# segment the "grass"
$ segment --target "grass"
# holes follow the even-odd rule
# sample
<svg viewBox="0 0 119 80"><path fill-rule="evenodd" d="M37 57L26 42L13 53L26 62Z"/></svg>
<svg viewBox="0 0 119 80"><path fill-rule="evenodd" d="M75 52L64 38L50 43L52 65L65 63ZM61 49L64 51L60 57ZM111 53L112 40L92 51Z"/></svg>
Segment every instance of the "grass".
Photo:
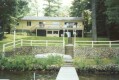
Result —
<svg viewBox="0 0 119 80"><path fill-rule="evenodd" d="M96 57L92 59L91 58L87 58L77 57L75 58L74 59L74 63L75 67L81 71L91 71L96 72L97 71L102 72L100 71L104 72L103 71L109 72L107 71L112 72L110 71L114 72L118 72L119 70L119 60L118 62L119 58L119 57L113 58L100 58Z"/></svg>

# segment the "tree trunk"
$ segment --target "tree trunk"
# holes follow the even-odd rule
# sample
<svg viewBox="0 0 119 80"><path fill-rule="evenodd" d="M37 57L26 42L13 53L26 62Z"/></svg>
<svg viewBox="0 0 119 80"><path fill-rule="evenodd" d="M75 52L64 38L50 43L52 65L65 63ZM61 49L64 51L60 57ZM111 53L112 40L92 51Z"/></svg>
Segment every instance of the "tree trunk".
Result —
<svg viewBox="0 0 119 80"><path fill-rule="evenodd" d="M97 35L96 22L96 0L92 0L92 35L93 41L97 41Z"/></svg>

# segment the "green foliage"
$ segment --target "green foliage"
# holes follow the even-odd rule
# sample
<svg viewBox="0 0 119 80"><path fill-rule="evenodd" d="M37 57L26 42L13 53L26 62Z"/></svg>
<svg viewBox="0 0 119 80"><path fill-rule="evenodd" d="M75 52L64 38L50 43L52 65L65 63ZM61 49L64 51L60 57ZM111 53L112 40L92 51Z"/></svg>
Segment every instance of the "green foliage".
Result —
<svg viewBox="0 0 119 80"><path fill-rule="evenodd" d="M2 58L2 54L0 52L0 61Z"/></svg>
<svg viewBox="0 0 119 80"><path fill-rule="evenodd" d="M48 4L46 4L47 7L45 9L45 16L50 16L54 17L59 15L58 12L59 14L58 9L59 9L61 4L60 1L61 0L46 0Z"/></svg>
<svg viewBox="0 0 119 80"><path fill-rule="evenodd" d="M82 16L84 20L83 19L84 25L85 29L84 27L85 34L87 32L90 32L91 28L91 9L90 11L91 7L91 3L90 5L91 1L89 0L74 0L71 7L71 13L70 11L71 16L75 16L78 17L76 16L81 17ZM86 37L86 34L85 35Z"/></svg>
<svg viewBox="0 0 119 80"><path fill-rule="evenodd" d="M90 2L90 0L74 0L72 4L73 6L71 8L71 16L79 16L79 18L82 14L84 10L86 10L91 9L90 5L91 7Z"/></svg>
<svg viewBox="0 0 119 80"><path fill-rule="evenodd" d="M119 64L119 56L118 56L114 58L114 60L115 64Z"/></svg>
<svg viewBox="0 0 119 80"><path fill-rule="evenodd" d="M8 57L4 58L0 60L0 65L1 63L0 68L4 70L4 69L11 70L18 70L22 71L27 70L35 70L39 69L43 70L48 69L54 67L60 67L63 63L63 61L61 57L57 56L50 56L47 58L36 58L32 56L26 56L28 55L23 56L17 55L18 56Z"/></svg>
<svg viewBox="0 0 119 80"><path fill-rule="evenodd" d="M101 65L102 64L102 60L98 57L95 57L94 60L96 65Z"/></svg>
<svg viewBox="0 0 119 80"><path fill-rule="evenodd" d="M74 65L78 68L80 68L80 70L85 70L86 64L86 60L85 59L75 58L73 64L74 62Z"/></svg>
<svg viewBox="0 0 119 80"><path fill-rule="evenodd" d="M108 19L109 24L110 23L114 23L119 24L119 3L118 5L119 1L119 0L107 0L105 1L105 5L107 8L106 12Z"/></svg>
<svg viewBox="0 0 119 80"><path fill-rule="evenodd" d="M76 67L77 68L81 70L82 71L116 71L114 72L119 71L119 58L110 58L112 59L108 58L99 58L97 57L93 59L83 58L78 58L78 57L74 59L74 64Z"/></svg>
<svg viewBox="0 0 119 80"><path fill-rule="evenodd" d="M29 10L28 6L28 2L24 0L0 0L0 6L1 4L0 11L0 18L2 22L2 28L4 33L5 29L9 29L9 31L10 31L12 27L16 26L18 19L22 17L26 14L27 14Z"/></svg>
<svg viewBox="0 0 119 80"><path fill-rule="evenodd" d="M102 37L106 37L107 35L107 30L106 21L107 15L105 14L106 8L105 4L105 0L97 0L96 11L97 18L96 16L96 18L97 22L96 20L97 24L97 35Z"/></svg>

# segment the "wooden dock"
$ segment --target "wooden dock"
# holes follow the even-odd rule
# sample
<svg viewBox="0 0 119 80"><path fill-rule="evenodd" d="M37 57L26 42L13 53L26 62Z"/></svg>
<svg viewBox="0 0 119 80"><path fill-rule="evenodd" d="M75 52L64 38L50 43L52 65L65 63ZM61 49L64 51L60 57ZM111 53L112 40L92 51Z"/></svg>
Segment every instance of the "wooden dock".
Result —
<svg viewBox="0 0 119 80"><path fill-rule="evenodd" d="M56 80L79 80L79 78L75 69L75 67L61 67L59 72L56 78Z"/></svg>

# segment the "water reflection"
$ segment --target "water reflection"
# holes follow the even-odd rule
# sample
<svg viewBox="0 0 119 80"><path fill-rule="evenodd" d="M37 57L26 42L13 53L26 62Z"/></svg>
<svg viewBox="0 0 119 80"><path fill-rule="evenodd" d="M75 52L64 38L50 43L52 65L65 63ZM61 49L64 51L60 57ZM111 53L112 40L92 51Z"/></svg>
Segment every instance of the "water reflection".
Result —
<svg viewBox="0 0 119 80"><path fill-rule="evenodd" d="M4 79L17 80L35 80L33 79L34 77L33 73L35 73L33 72L10 72L6 71L8 72L4 71L0 71L0 79ZM57 76L57 72L46 72L48 73L44 72L35 72L37 74L35 76L36 80L55 80L56 76Z"/></svg>
<svg viewBox="0 0 119 80"><path fill-rule="evenodd" d="M113 74L95 74L97 75L91 74L80 74L79 76L80 80L119 80L119 75L117 74L113 75L115 74L111 75Z"/></svg>

